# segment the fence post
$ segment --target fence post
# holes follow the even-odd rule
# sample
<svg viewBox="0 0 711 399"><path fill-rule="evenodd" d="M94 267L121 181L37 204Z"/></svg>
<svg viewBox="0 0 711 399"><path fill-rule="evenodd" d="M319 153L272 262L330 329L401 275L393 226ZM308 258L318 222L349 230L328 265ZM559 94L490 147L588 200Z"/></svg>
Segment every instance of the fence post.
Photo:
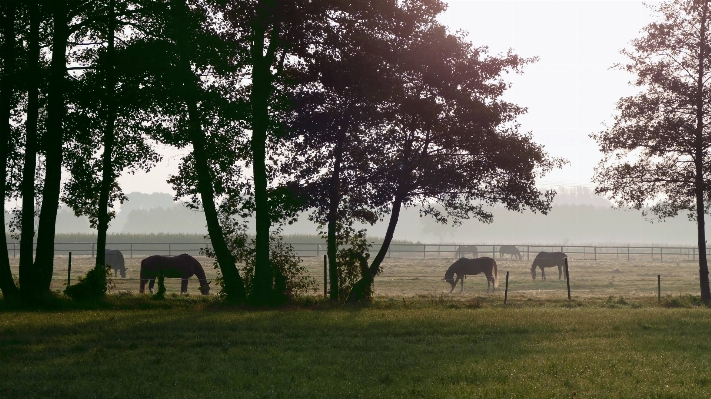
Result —
<svg viewBox="0 0 711 399"><path fill-rule="evenodd" d="M168 256L171 256L171 245L169 242L168 247Z"/></svg>
<svg viewBox="0 0 711 399"><path fill-rule="evenodd" d="M130 243L130 258L133 258L133 252L132 243Z"/></svg>
<svg viewBox="0 0 711 399"><path fill-rule="evenodd" d="M527 245L527 260L530 260L530 246Z"/></svg>
<svg viewBox="0 0 711 399"><path fill-rule="evenodd" d="M653 262L654 255L653 251L653 247L651 247L651 252L652 260Z"/></svg>
<svg viewBox="0 0 711 399"><path fill-rule="evenodd" d="M71 264L72 252L69 252L68 265L68 274L67 287L71 286L70 285L71 279Z"/></svg>
<svg viewBox="0 0 711 399"><path fill-rule="evenodd" d="M323 254L324 266L324 298L328 298L327 288L328 286L328 274L327 259L327 255Z"/></svg>
<svg viewBox="0 0 711 399"><path fill-rule="evenodd" d="M568 300L571 300L570 285L570 280L568 263L568 259L566 256L565 261L565 269L567 286Z"/></svg>
<svg viewBox="0 0 711 399"><path fill-rule="evenodd" d="M423 259L426 259L426 244L423 244Z"/></svg>
<svg viewBox="0 0 711 399"><path fill-rule="evenodd" d="M661 300L661 278L659 274L658 276L658 301L660 304Z"/></svg>
<svg viewBox="0 0 711 399"><path fill-rule="evenodd" d="M508 286L509 284L509 271L507 271L506 275L506 279L505 294L504 305L508 304L507 303Z"/></svg>
<svg viewBox="0 0 711 399"><path fill-rule="evenodd" d="M595 245L594 247L594 259L596 262L597 258L597 249L596 251L597 247Z"/></svg>
<svg viewBox="0 0 711 399"><path fill-rule="evenodd" d="M92 257L93 259L94 257L95 243L94 245L92 242L92 246L91 249L92 247L91 251Z"/></svg>
<svg viewBox="0 0 711 399"><path fill-rule="evenodd" d="M17 257L16 256L16 243L13 243L13 258Z"/></svg>
<svg viewBox="0 0 711 399"><path fill-rule="evenodd" d="M627 250L627 260L629 263L630 259L630 248L628 245Z"/></svg>

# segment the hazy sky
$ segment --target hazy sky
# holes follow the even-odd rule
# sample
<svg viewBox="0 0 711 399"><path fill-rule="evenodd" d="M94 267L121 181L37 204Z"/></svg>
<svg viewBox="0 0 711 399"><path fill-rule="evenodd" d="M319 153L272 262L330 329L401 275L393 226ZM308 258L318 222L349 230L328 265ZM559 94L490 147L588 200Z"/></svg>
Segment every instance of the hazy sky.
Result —
<svg viewBox="0 0 711 399"><path fill-rule="evenodd" d="M603 122L610 121L616 100L635 91L627 84L631 77L625 73L611 68L614 63L626 61L619 53L634 38L639 37L641 28L652 21L649 10L639 1L485 1L449 0L449 8L440 20L453 30L465 30L469 32L469 39L477 46L488 46L492 54L502 53L510 49L524 57L538 56L541 60L526 68L523 75L510 75L509 80L514 84L504 98L519 105L528 107L528 114L519 119L523 131L532 131L535 140L543 145L551 155L569 159L569 165L546 176L540 183L547 186L593 186L590 181L594 167L601 158L595 143L587 135L604 129ZM122 176L119 181L125 192L172 192L166 180L169 173L176 172L182 152L165 148L165 160L150 173Z"/></svg>

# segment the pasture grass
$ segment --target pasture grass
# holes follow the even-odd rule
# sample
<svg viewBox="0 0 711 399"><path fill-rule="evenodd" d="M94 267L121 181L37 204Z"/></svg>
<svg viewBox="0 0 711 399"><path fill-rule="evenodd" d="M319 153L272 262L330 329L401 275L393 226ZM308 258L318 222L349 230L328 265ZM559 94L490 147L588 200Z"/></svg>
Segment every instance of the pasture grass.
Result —
<svg viewBox="0 0 711 399"><path fill-rule="evenodd" d="M699 305L698 298L688 295L667 295L659 305L656 297L601 296L570 300L515 297L506 307L496 296L417 295L410 297L379 297L370 305L354 306L336 305L309 298L287 308L258 310L224 305L210 298L169 296L163 301L152 300L148 295L112 295L104 302L73 309L71 302L61 302L54 311L35 311L11 308L0 301L0 398L223 398L409 398L661 398L710 397L711 344L708 338L711 327L711 309Z"/></svg>

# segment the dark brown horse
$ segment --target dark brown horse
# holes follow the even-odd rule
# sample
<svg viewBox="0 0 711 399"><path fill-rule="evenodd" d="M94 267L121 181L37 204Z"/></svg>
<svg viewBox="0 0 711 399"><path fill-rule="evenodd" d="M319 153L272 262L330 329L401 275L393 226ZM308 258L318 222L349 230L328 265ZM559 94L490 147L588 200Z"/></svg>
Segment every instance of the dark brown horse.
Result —
<svg viewBox="0 0 711 399"><path fill-rule="evenodd" d="M532 279L535 280L536 278L536 267L539 267L541 271L541 279L546 280L544 268L549 267L557 266L559 271L559 280L561 278L567 257L566 253L560 252L540 252L535 258L531 267L531 271Z"/></svg>
<svg viewBox="0 0 711 399"><path fill-rule="evenodd" d="M500 257L503 258L505 254L509 254L509 255L517 257L520 260L522 260L522 256L520 252L515 246L511 245L501 245L499 253L500 253Z"/></svg>
<svg viewBox="0 0 711 399"><path fill-rule="evenodd" d="M486 257L472 259L466 258L461 258L452 264L448 269L445 274L444 280L451 284L452 288L450 291L451 293L460 279L462 282L462 290L459 292L463 291L463 280L466 275L474 275L484 273L487 278L487 292L489 292L490 285L493 285L493 292L498 285L498 276L497 265L494 259ZM457 277L454 279L455 273Z"/></svg>
<svg viewBox="0 0 711 399"><path fill-rule="evenodd" d="M196 259L186 253L181 255L169 257L170 256L154 255L146 258L141 261L140 277L140 293L145 293L145 285L149 280L149 290L152 294L155 280L162 271L164 277L169 278L182 278L181 293L187 294L188 280L191 276L195 275L198 279L200 283L200 292L204 295L208 295L210 288L208 283L202 266Z"/></svg>

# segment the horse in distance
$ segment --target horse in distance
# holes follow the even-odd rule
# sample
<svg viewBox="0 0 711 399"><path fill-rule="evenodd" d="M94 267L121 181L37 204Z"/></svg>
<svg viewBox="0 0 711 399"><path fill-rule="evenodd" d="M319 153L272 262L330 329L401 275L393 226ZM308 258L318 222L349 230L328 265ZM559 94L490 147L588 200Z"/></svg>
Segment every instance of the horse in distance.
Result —
<svg viewBox="0 0 711 399"><path fill-rule="evenodd" d="M493 290L495 293L495 288L498 287L498 273L496 261L492 258L486 257L472 259L466 258L461 258L451 265L446 272L443 280L447 281L452 287L450 294L456 286L458 281L462 280L462 288L461 293L463 290L463 281L466 275L474 275L482 273L487 277L487 292L489 292L490 286L493 286ZM456 274L456 280L454 277Z"/></svg>
<svg viewBox="0 0 711 399"><path fill-rule="evenodd" d="M141 261L140 276L140 287L139 292L144 294L146 282L149 282L149 290L152 294L155 280L162 271L164 277L169 278L181 278L181 294L188 294L188 279L194 275L198 278L200 285L200 291L202 295L208 295L210 290L209 284L202 266L195 258L187 254L183 254L176 256L170 256L154 255L144 259Z"/></svg>
<svg viewBox="0 0 711 399"><path fill-rule="evenodd" d="M473 255L473 259L478 257L478 251L477 246L471 245L461 245L456 248L455 258L459 259L460 258L464 257L464 254L470 253Z"/></svg>
<svg viewBox="0 0 711 399"><path fill-rule="evenodd" d="M114 277L116 277L119 272L122 278L126 278L126 269L123 254L119 250L105 249L105 264L111 267L112 270L114 270Z"/></svg>
<svg viewBox="0 0 711 399"><path fill-rule="evenodd" d="M546 280L544 268L557 266L559 273L559 279L561 279L567 256L564 252L540 252L534 260L530 270L531 271L532 279L535 280L536 278L536 267L540 268L541 272L541 279Z"/></svg>
<svg viewBox="0 0 711 399"><path fill-rule="evenodd" d="M522 260L522 256L520 252L515 246L511 245L501 245L499 253L501 258L502 258L507 254L511 255L511 257L516 257L520 260Z"/></svg>

